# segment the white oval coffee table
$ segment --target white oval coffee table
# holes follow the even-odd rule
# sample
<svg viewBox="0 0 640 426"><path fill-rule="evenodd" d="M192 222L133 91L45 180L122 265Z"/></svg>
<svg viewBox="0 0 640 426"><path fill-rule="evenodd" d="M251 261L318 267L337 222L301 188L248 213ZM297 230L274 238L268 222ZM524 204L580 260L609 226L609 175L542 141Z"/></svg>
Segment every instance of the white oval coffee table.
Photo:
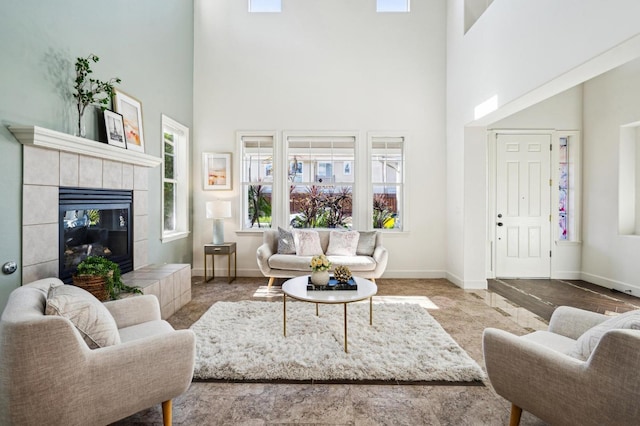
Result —
<svg viewBox="0 0 640 426"><path fill-rule="evenodd" d="M353 302L369 299L370 317L370 325L372 325L372 298L377 292L377 288L376 284L366 279L358 277L353 277L357 285L357 290L307 290L309 275L304 275L287 280L282 286L283 294L283 330L285 338L286 336L286 302L287 296L300 301L316 303L316 315L318 315L318 304L338 304L342 303L344 306L344 346L345 352L348 352L347 337L347 304Z"/></svg>

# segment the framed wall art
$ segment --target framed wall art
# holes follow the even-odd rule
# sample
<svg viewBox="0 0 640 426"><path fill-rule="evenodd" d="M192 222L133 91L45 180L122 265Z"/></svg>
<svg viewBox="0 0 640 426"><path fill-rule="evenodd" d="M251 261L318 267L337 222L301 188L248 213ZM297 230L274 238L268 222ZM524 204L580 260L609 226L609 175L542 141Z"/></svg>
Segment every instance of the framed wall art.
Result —
<svg viewBox="0 0 640 426"><path fill-rule="evenodd" d="M204 189L207 190L231 190L231 153L205 153L203 155L203 167Z"/></svg>
<svg viewBox="0 0 640 426"><path fill-rule="evenodd" d="M107 139L107 144L117 146L126 149L126 144L124 126L123 116L116 112L108 110L104 110L104 121Z"/></svg>
<svg viewBox="0 0 640 426"><path fill-rule="evenodd" d="M127 149L145 153L144 146L143 121L142 116L142 107L140 101L127 94L116 89L113 101L114 109L123 116L124 129Z"/></svg>

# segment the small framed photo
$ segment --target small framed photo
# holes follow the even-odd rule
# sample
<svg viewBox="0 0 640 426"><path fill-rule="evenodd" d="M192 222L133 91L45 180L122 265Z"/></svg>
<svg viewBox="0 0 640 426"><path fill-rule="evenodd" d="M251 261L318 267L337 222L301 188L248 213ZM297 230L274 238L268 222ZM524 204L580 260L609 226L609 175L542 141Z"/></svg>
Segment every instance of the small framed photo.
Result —
<svg viewBox="0 0 640 426"><path fill-rule="evenodd" d="M231 153L203 153L203 166L204 188L206 190L231 190Z"/></svg>
<svg viewBox="0 0 640 426"><path fill-rule="evenodd" d="M123 118L125 137L127 149L145 153L144 146L143 121L142 116L142 107L140 101L127 94L116 89L113 101L115 111L121 114Z"/></svg>
<svg viewBox="0 0 640 426"><path fill-rule="evenodd" d="M123 116L120 114L110 110L104 110L104 121L107 139L108 144L120 147L126 149L126 144L124 127Z"/></svg>

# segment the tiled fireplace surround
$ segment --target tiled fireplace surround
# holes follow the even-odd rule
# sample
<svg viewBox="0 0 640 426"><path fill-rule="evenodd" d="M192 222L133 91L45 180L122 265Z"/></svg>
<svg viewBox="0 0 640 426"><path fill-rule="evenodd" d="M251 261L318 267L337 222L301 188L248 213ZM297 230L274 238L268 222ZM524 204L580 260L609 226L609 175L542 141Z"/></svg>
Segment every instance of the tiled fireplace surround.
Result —
<svg viewBox="0 0 640 426"><path fill-rule="evenodd" d="M23 145L23 206L22 229L22 282L27 283L39 279L58 275L59 262L58 255L58 238L59 226L58 200L59 186L133 190L134 225L133 230L134 260L134 271L122 276L127 284L140 286L145 294L155 294L160 301L163 319L168 317L191 299L190 274L190 265L148 265L148 170L162 163L160 159L142 153L127 151L104 144L36 127L11 127L10 129Z"/></svg>

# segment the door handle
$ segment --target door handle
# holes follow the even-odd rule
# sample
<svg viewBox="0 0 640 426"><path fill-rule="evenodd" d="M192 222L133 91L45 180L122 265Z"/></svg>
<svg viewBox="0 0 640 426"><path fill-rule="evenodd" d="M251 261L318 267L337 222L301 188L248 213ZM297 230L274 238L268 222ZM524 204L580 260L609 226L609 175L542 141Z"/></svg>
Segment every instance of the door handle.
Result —
<svg viewBox="0 0 640 426"><path fill-rule="evenodd" d="M502 225L503 227L503 223L501 222L497 222L497 225L501 227Z"/></svg>

